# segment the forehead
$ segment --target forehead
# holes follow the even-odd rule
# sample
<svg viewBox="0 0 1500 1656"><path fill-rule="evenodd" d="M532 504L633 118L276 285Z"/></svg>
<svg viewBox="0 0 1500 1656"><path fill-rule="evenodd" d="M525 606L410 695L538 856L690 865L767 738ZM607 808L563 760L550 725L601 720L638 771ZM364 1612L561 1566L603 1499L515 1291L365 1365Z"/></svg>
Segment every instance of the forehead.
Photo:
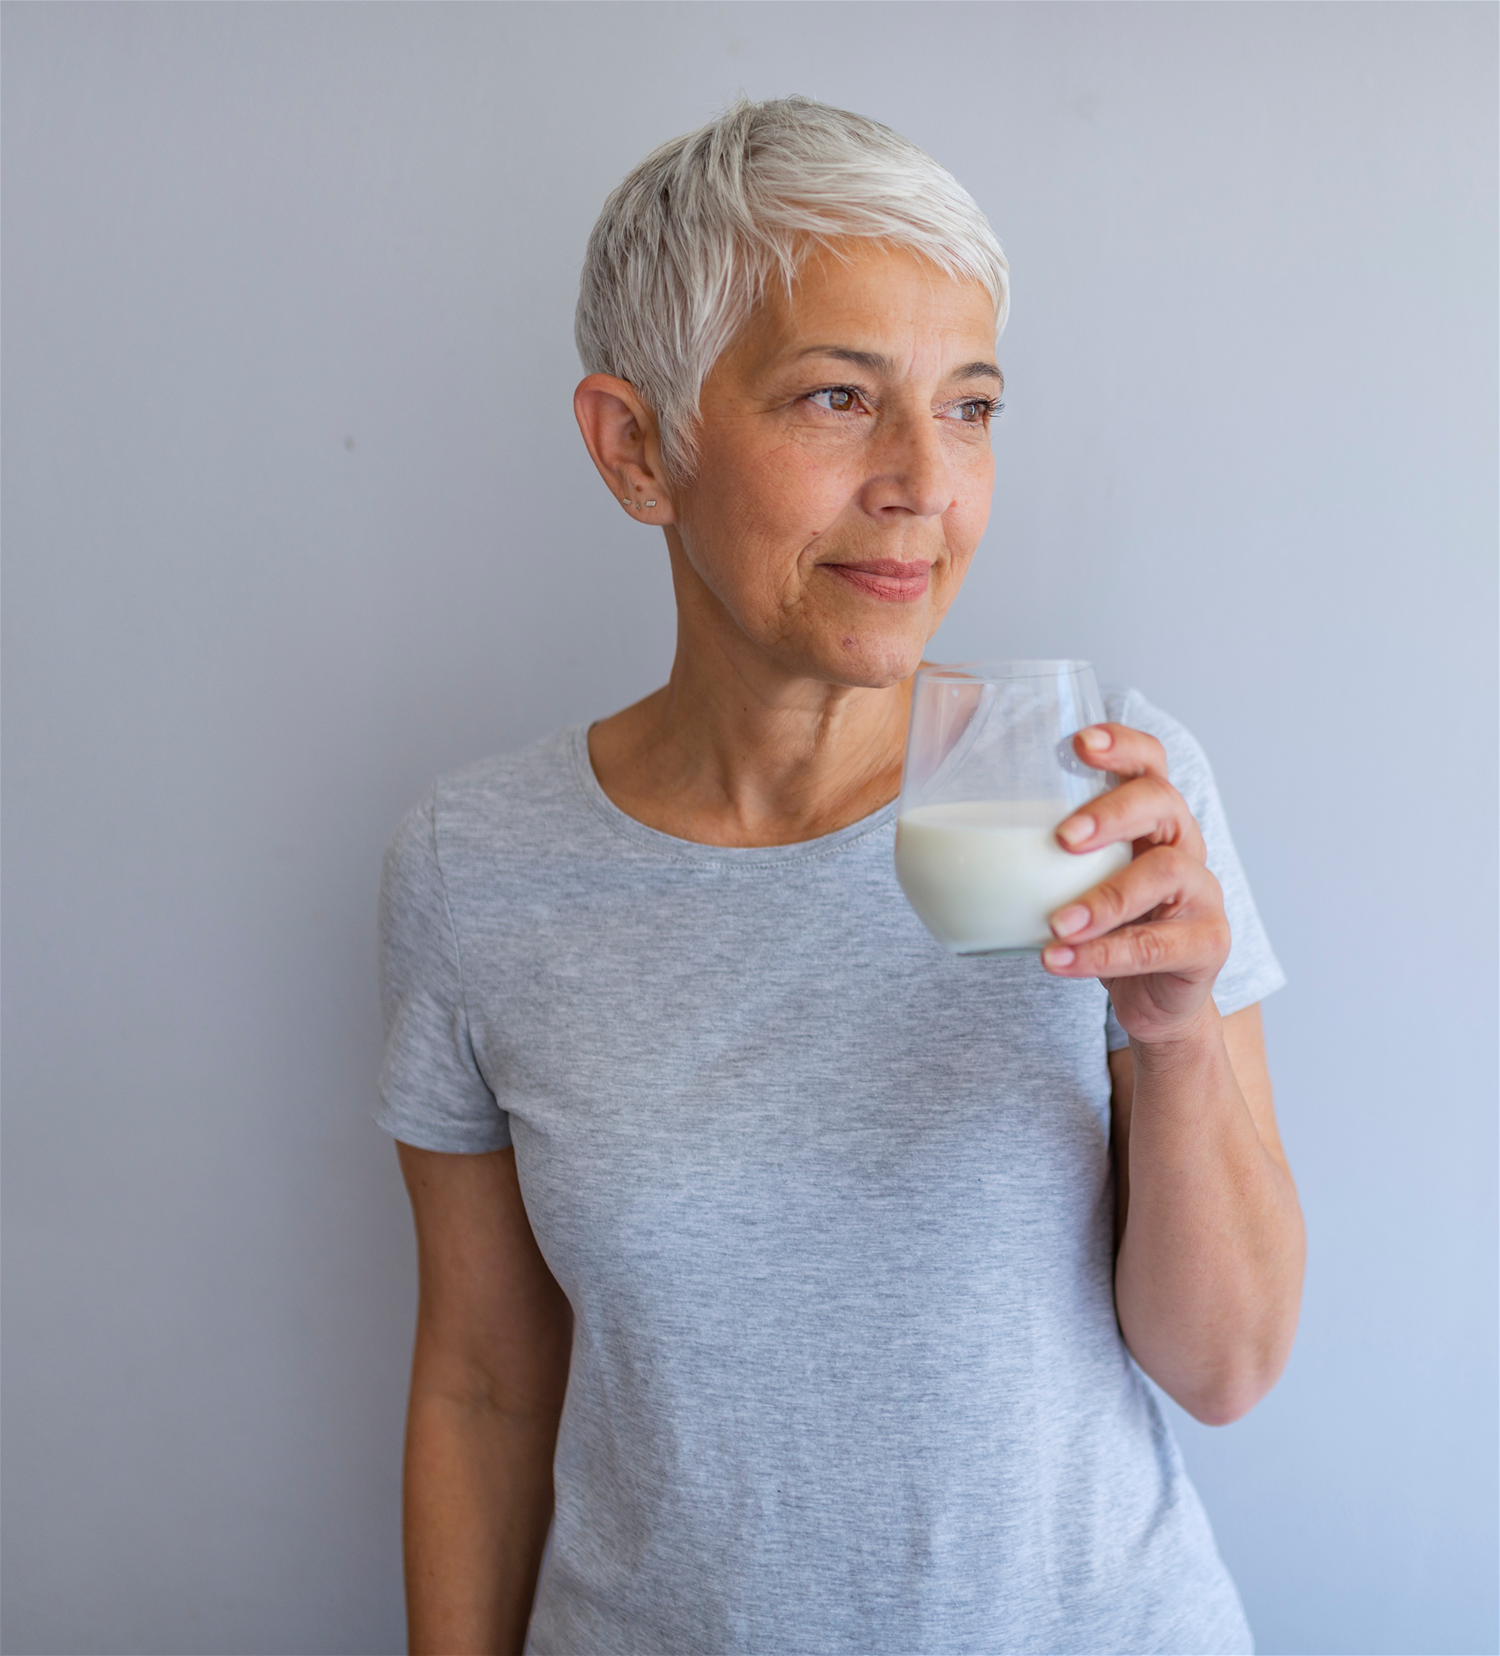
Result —
<svg viewBox="0 0 1500 1656"><path fill-rule="evenodd" d="M889 348L905 346L902 356L918 345L946 356L945 344L966 358L993 356L996 318L994 302L980 281L952 276L913 250L867 241L850 241L811 251L790 288L774 282L743 330L740 341L758 360L779 359L817 344L889 354Z"/></svg>

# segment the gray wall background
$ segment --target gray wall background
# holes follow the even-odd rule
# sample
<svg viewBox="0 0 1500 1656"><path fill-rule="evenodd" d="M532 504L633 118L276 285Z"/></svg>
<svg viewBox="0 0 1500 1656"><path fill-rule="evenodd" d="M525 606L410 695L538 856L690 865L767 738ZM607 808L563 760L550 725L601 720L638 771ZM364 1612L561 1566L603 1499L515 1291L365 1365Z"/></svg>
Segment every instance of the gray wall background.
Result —
<svg viewBox="0 0 1500 1656"><path fill-rule="evenodd" d="M663 551L599 487L571 424L571 305L584 238L606 192L648 147L705 119L734 94L801 90L887 120L948 162L988 209L1015 267L996 510L980 561L935 654L1083 654L1183 717L1214 756L1246 864L1293 983L1266 1010L1286 1137L1306 1202L1312 1249L1303 1332L1282 1386L1242 1425L1182 1437L1265 1652L1496 1651L1494 736L1496 14L1493 5L767 5L7 6L4 28L4 527L7 556L5 1648L10 1652L387 1652L401 1648L397 1455L415 1285L409 1223L390 1148L368 1120L378 1056L373 915L380 851L399 814L437 772L635 698L663 678L673 633Z"/></svg>

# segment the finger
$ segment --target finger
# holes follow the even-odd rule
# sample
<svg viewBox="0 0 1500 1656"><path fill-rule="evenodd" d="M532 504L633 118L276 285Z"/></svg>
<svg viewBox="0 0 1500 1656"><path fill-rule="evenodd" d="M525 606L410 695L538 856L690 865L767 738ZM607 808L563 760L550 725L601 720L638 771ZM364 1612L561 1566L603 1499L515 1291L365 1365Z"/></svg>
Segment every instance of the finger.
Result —
<svg viewBox="0 0 1500 1656"><path fill-rule="evenodd" d="M1076 733L1073 739L1074 752L1082 761L1093 768L1128 777L1152 775L1167 780L1168 766L1164 747L1154 736L1121 724L1105 723L1088 727Z"/></svg>
<svg viewBox="0 0 1500 1656"><path fill-rule="evenodd" d="M1222 912L1189 918L1133 923L1088 942L1049 945L1042 953L1043 966L1054 975L1070 978L1093 977L1105 979L1172 974L1190 983L1215 978L1229 952L1229 926Z"/></svg>
<svg viewBox="0 0 1500 1656"><path fill-rule="evenodd" d="M1121 842L1179 846L1201 861L1206 860L1206 847L1200 830L1185 800L1166 779L1148 773L1126 781L1100 795L1058 825L1056 832L1059 843L1070 852L1082 852Z"/></svg>
<svg viewBox="0 0 1500 1656"><path fill-rule="evenodd" d="M1148 916L1156 921L1223 912L1223 891L1212 873L1187 851L1177 847L1155 847L1050 916L1054 936L1073 944L1086 941Z"/></svg>

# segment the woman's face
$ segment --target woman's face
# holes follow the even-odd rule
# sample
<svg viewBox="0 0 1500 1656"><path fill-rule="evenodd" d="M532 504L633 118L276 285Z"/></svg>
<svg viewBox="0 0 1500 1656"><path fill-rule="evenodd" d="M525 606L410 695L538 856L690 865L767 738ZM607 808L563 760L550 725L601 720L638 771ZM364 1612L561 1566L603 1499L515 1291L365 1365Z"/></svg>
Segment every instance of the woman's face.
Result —
<svg viewBox="0 0 1500 1656"><path fill-rule="evenodd" d="M790 674L843 685L885 687L908 677L956 594L987 520L994 476L988 426L1003 384L994 359L994 308L981 284L954 280L911 252L851 241L842 260L826 254L808 260L792 293L775 289L710 374L701 397L700 462L693 482L673 491L673 545L684 624L734 634Z"/></svg>

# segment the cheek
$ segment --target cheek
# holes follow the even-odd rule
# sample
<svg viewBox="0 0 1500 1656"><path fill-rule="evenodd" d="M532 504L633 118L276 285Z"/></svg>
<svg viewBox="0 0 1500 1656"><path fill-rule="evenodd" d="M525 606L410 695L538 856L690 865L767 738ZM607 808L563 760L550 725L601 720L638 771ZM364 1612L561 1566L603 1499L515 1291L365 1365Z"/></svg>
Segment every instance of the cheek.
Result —
<svg viewBox="0 0 1500 1656"><path fill-rule="evenodd" d="M973 559L977 537L964 537L962 541L953 533L948 538L948 555L939 579L935 581L932 590L932 602L935 610L945 612L955 599L965 580Z"/></svg>
<svg viewBox="0 0 1500 1656"><path fill-rule="evenodd" d="M743 519L761 526L765 533L785 538L796 551L837 519L854 491L836 452L830 452L830 445L789 441L760 453L751 464L742 464L737 480Z"/></svg>
<svg viewBox="0 0 1500 1656"><path fill-rule="evenodd" d="M796 567L797 492L740 455L704 453L696 480L680 504L678 521L686 555L702 582L740 624L756 632L767 614L781 609L789 570Z"/></svg>
<svg viewBox="0 0 1500 1656"><path fill-rule="evenodd" d="M986 527L992 503L994 476L993 454L987 448L974 456L964 475L953 514L957 531L957 541L972 553Z"/></svg>
<svg viewBox="0 0 1500 1656"><path fill-rule="evenodd" d="M853 491L836 457L791 442L752 456L741 454L705 455L699 477L713 480L692 503L685 524L693 534L699 555L739 586L779 590L794 576L805 548L841 518Z"/></svg>

